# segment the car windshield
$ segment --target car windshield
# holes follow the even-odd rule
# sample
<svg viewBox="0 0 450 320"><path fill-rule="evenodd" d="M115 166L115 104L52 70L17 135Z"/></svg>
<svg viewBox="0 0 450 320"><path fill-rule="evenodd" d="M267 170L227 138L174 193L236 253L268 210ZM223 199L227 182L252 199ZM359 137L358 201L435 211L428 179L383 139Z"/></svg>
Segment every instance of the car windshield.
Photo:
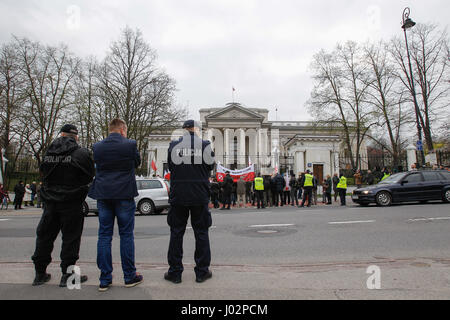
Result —
<svg viewBox="0 0 450 320"><path fill-rule="evenodd" d="M402 172L404 173L400 173L394 174L383 180L384 181L379 182L379 184L393 184L397 183L406 176L407 172Z"/></svg>

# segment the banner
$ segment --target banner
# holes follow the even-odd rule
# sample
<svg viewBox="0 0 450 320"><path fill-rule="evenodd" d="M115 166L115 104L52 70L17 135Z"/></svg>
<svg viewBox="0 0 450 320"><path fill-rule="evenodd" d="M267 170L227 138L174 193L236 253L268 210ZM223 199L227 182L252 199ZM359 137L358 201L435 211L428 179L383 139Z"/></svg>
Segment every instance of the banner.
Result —
<svg viewBox="0 0 450 320"><path fill-rule="evenodd" d="M243 169L235 170L228 169L219 164L217 164L216 175L217 180L221 182L223 181L227 171L228 171L235 182L239 180L241 176L243 177L244 181L253 181L255 177L254 166L253 164Z"/></svg>

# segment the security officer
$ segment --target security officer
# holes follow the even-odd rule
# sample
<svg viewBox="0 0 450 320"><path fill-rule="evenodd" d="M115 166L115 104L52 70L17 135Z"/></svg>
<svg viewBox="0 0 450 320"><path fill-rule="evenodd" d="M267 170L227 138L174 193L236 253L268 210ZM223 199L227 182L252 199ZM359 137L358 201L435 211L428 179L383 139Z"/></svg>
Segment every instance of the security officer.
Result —
<svg viewBox="0 0 450 320"><path fill-rule="evenodd" d="M195 252L194 257L196 265L194 269L196 276L196 282L201 283L213 276L209 269L211 256L208 230L212 223L211 214L208 208L210 194L209 179L215 164L214 155L209 141L205 141L200 138L199 124L190 119L182 125L186 131L180 139L171 142L168 151L168 163L171 174L171 184L169 200L171 206L167 218L171 233L168 254L169 271L165 273L164 278L174 283L180 283L184 269L182 264L183 252L183 239L189 214L195 237Z"/></svg>
<svg viewBox="0 0 450 320"><path fill-rule="evenodd" d="M341 173L339 182L337 185L337 190L339 193L341 204L341 206L345 206L346 204L346 198L347 184L347 180L343 173Z"/></svg>
<svg viewBox="0 0 450 320"><path fill-rule="evenodd" d="M258 173L254 180L254 187L257 204L257 209L263 208L262 209L266 208L265 207L264 200L264 179L258 175L260 174Z"/></svg>
<svg viewBox="0 0 450 320"><path fill-rule="evenodd" d="M69 267L75 264L79 257L79 252L84 220L82 212L82 204L88 193L88 184L92 181L95 174L94 162L90 151L77 145L78 131L74 125L66 124L60 130L61 136L53 141L45 155L39 171L43 177L43 185L40 192L45 205L43 214L37 228L36 248L32 259L35 266L36 276L33 283L34 286L43 284L50 280L50 275L45 272L51 261L51 255L55 240L61 230L62 233L61 264L62 275L59 287L65 287L71 274L67 273ZM80 276L80 282L87 282L87 276Z"/></svg>
<svg viewBox="0 0 450 320"><path fill-rule="evenodd" d="M312 192L314 185L314 179L313 175L310 174L310 170L307 170L305 174L300 182L300 186L304 185L303 186L304 191L303 194L303 198L300 207L304 207L304 202L305 204L306 199L308 199L308 207L311 207L312 201L313 201L312 196Z"/></svg>

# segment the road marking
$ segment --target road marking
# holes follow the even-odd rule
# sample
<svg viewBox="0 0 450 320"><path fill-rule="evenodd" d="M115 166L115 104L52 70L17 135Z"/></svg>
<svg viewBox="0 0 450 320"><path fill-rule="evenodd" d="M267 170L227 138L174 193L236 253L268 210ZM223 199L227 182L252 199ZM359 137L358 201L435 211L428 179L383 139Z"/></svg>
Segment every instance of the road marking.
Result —
<svg viewBox="0 0 450 320"><path fill-rule="evenodd" d="M7 221L11 219L9 219L0 219L0 221Z"/></svg>
<svg viewBox="0 0 450 320"><path fill-rule="evenodd" d="M442 220L450 220L450 217L438 217L434 218L423 218L409 219L408 221L414 222L417 221L425 221Z"/></svg>
<svg viewBox="0 0 450 320"><path fill-rule="evenodd" d="M279 227L294 226L294 224L268 224L266 225L253 225L249 226L249 228L253 228L266 227Z"/></svg>
<svg viewBox="0 0 450 320"><path fill-rule="evenodd" d="M192 227L191 226L187 226L186 229L192 229ZM216 228L216 226L211 226L210 229L212 229Z"/></svg>
<svg viewBox="0 0 450 320"><path fill-rule="evenodd" d="M328 224L349 224L364 223L368 223L375 222L375 220L365 220L361 221L349 221L333 222L328 222Z"/></svg>

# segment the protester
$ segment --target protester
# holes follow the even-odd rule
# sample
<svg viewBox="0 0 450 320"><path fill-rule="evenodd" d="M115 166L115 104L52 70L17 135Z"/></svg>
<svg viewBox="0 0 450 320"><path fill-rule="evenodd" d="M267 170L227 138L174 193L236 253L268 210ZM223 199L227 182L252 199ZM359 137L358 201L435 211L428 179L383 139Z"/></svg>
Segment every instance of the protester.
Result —
<svg viewBox="0 0 450 320"><path fill-rule="evenodd" d="M223 198L223 207L219 210L230 210L231 202L231 197L233 186L233 180L229 172L227 171L223 182L222 183L222 188L224 200Z"/></svg>
<svg viewBox="0 0 450 320"><path fill-rule="evenodd" d="M211 188L210 186L211 192L211 201L213 204L214 208L219 208L219 196L220 188L219 183L218 183L216 178L215 177L211 183Z"/></svg>
<svg viewBox="0 0 450 320"><path fill-rule="evenodd" d="M335 203L337 200L338 193L337 186L338 182L339 184L339 180L338 173L334 173L332 180L333 185L334 199Z"/></svg>
<svg viewBox="0 0 450 320"><path fill-rule="evenodd" d="M4 188L3 184L0 184L0 198L1 208L2 210L5 206L5 210L9 209L8 208L8 201L10 201L8 193Z"/></svg>
<svg viewBox="0 0 450 320"><path fill-rule="evenodd" d="M29 184L26 184L25 188L25 192L23 200L25 206L31 206L32 191Z"/></svg>
<svg viewBox="0 0 450 320"><path fill-rule="evenodd" d="M299 176L297 181L298 191L298 196L299 202L302 199L303 195L303 182L301 181L304 181L304 172L299 172Z"/></svg>
<svg viewBox="0 0 450 320"><path fill-rule="evenodd" d="M298 197L298 182L294 175L292 175L290 179L289 184L291 190L290 194L291 202L291 206L297 205L296 206L300 205L299 204Z"/></svg>
<svg viewBox="0 0 450 320"><path fill-rule="evenodd" d="M270 207L272 202L271 189L271 181L270 176L264 176L264 187L265 199L265 203L267 207Z"/></svg>
<svg viewBox="0 0 450 320"><path fill-rule="evenodd" d="M25 187L23 181L19 181L17 185L14 188L14 202L15 210L23 209L22 208L22 203L25 193Z"/></svg>
<svg viewBox="0 0 450 320"><path fill-rule="evenodd" d="M284 181L283 198L284 199L283 203L286 205L290 205L290 197L291 189L289 185L289 183L290 179L288 174L286 172L283 176Z"/></svg>
<svg viewBox="0 0 450 320"><path fill-rule="evenodd" d="M34 206L34 200L36 196L37 190L37 186L35 181L34 180L30 186L31 192L32 190L31 197L31 206Z"/></svg>
<svg viewBox="0 0 450 320"><path fill-rule="evenodd" d="M367 173L366 179L366 183L369 185L373 185L374 183L374 175L373 175L371 170L368 170Z"/></svg>
<svg viewBox="0 0 450 320"><path fill-rule="evenodd" d="M276 174L274 178L274 182L276 189L275 202L275 206L277 206L278 208L279 203L282 207L284 204L284 199L283 190L285 186L285 181L283 177L282 177L280 173Z"/></svg>
<svg viewBox="0 0 450 320"><path fill-rule="evenodd" d="M69 266L74 266L79 258L79 253L84 221L84 217L82 213L82 205L88 192L88 185L93 179L95 171L91 152L85 148L81 148L78 144L78 130L74 125L66 124L60 129L60 137L52 142L43 158L40 168L40 172L43 179L43 186L40 191L41 196L45 202L45 207L36 232L36 247L32 259L34 263L36 275L32 285L40 285L49 281L51 276L45 272L52 259L51 255L55 240L61 230L62 234L61 261L60 265L62 274L59 286L66 287L68 280L72 273L68 270ZM80 283L87 281L87 276L81 274Z"/></svg>
<svg viewBox="0 0 450 320"><path fill-rule="evenodd" d="M318 187L318 185L319 183L317 178L314 174L313 178L313 182L312 195L313 204L316 205L317 205L317 197L318 191L317 193Z"/></svg>
<svg viewBox="0 0 450 320"><path fill-rule="evenodd" d="M43 204L41 195L42 183L42 182L38 182L40 183L36 186L37 205L37 208L41 208L42 205L42 208L44 204Z"/></svg>
<svg viewBox="0 0 450 320"><path fill-rule="evenodd" d="M332 204L332 195L331 197L332 189L332 180L330 175L327 175L325 182L324 189L324 193L325 197L327 200L326 204L328 205Z"/></svg>
<svg viewBox="0 0 450 320"><path fill-rule="evenodd" d="M167 221L170 227L170 240L168 254L169 271L165 273L164 278L174 283L180 283L182 279L182 274L184 270L182 262L183 254L183 239L189 215L195 238L195 254L194 252L196 282L201 283L212 277L212 273L209 269L211 258L211 253L208 230L212 223L211 213L208 208L209 188L208 177L214 167L214 153L211 148L210 141L201 140L198 125L192 120L188 120L182 125L186 132L179 140L170 142L168 153L168 162L171 173L171 187L169 201L171 206L167 217ZM189 157L185 157L180 161L176 158L183 150L188 150ZM228 174L225 178L227 186L234 181ZM231 184L228 189L231 191Z"/></svg>
<svg viewBox="0 0 450 320"><path fill-rule="evenodd" d="M358 169L354 175L353 174L354 178L355 184L357 187L357 188L361 188L362 184L362 175L360 169Z"/></svg>
<svg viewBox="0 0 450 320"><path fill-rule="evenodd" d="M136 141L127 139L127 124L122 120L116 118L109 123L109 136L93 146L96 175L88 195L97 201L99 225L97 249L97 265L101 272L100 279L99 291L106 291L112 283L113 266L112 261L111 246L114 230L114 222L116 218L119 230L121 263L126 287L133 287L143 282L143 276L136 272L135 259L134 231L136 204L134 199L138 194L135 173L135 168L139 167L141 160L140 155L137 149ZM171 169L171 190L173 187L173 173Z"/></svg>
<svg viewBox="0 0 450 320"><path fill-rule="evenodd" d="M246 188L245 197L246 198L245 200L247 204L251 203L252 201L252 181L246 181L245 184L245 190Z"/></svg>
<svg viewBox="0 0 450 320"><path fill-rule="evenodd" d="M245 182L242 176L241 176L237 182L236 193L237 191L238 205L240 207L245 207L245 197L246 187Z"/></svg>

